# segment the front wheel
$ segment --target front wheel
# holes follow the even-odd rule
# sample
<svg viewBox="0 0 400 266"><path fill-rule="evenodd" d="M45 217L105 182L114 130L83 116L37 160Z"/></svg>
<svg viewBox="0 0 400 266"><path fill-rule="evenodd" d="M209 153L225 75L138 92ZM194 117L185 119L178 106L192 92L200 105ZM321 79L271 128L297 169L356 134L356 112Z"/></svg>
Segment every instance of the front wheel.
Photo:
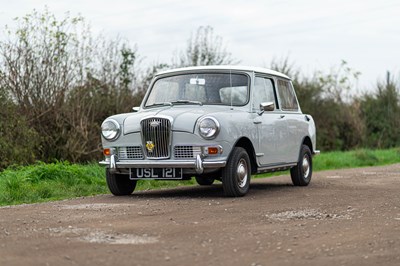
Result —
<svg viewBox="0 0 400 266"><path fill-rule="evenodd" d="M240 147L235 147L225 167L222 171L222 181L224 192L226 196L234 197L238 197L243 196L248 192L250 186L251 170L251 166L249 157L245 149Z"/></svg>
<svg viewBox="0 0 400 266"><path fill-rule="evenodd" d="M111 174L107 168L106 171L106 179L108 187L111 193L116 196L130 195L135 189L137 181L135 180L131 180L129 179L129 175L117 174Z"/></svg>
<svg viewBox="0 0 400 266"><path fill-rule="evenodd" d="M292 181L295 186L306 186L310 183L312 175L312 157L310 149L307 145L302 145L299 160L296 166L290 169L291 177Z"/></svg>

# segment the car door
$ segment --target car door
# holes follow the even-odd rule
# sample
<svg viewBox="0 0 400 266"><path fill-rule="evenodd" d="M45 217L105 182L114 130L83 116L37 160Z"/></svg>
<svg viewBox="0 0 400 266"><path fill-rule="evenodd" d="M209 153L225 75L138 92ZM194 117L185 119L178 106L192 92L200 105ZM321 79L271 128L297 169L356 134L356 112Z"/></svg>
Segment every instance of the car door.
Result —
<svg viewBox="0 0 400 266"><path fill-rule="evenodd" d="M285 162L290 163L298 161L298 156L303 137L306 130L304 127L307 127L305 120L305 116L301 112L293 87L290 81L282 79L278 79L277 87L279 102L282 112L284 116L283 120L285 120L287 127L287 134L286 145L282 147L282 157Z"/></svg>
<svg viewBox="0 0 400 266"><path fill-rule="evenodd" d="M284 149L281 147L286 145L285 141L287 138L287 126L284 117L279 109L279 107L274 86L274 81L272 78L260 76L256 76L254 81L253 96L253 105L252 107L254 111L259 112L261 103L272 102L275 104L275 111L266 111L255 118L254 122L257 126L258 132L258 148L256 154L259 166L268 166L280 164L284 161Z"/></svg>

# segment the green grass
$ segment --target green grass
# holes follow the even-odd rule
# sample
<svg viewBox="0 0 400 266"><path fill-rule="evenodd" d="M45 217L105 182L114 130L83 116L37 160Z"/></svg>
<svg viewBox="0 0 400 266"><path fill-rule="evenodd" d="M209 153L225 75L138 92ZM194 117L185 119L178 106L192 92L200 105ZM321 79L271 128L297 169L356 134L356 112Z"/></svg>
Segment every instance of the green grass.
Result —
<svg viewBox="0 0 400 266"><path fill-rule="evenodd" d="M313 170L316 171L329 170L336 169L353 168L373 166L387 165L389 164L400 163L400 148L391 148L393 149L379 150L362 149L351 151L345 151L347 152L338 151L322 153L320 155L313 157ZM256 178L261 177L268 177L272 176L289 174L289 171L285 171L283 172L278 172L274 173L262 174L255 176Z"/></svg>
<svg viewBox="0 0 400 266"><path fill-rule="evenodd" d="M327 170L332 169L353 168L371 166L385 165L392 164L400 162L400 148L391 148L393 149L379 150L375 150L363 149L351 151L343 152L334 152L322 153L318 156L314 157L314 171Z"/></svg>
<svg viewBox="0 0 400 266"><path fill-rule="evenodd" d="M73 164L66 162L60 162L48 164L40 162L33 165L27 166L10 167L0 173L0 206L51 201L78 197L109 193L105 179L105 169L96 163L89 164L85 165ZM161 188L195 184L195 180L185 181L163 181L150 180L138 182L136 190L147 190Z"/></svg>
<svg viewBox="0 0 400 266"><path fill-rule="evenodd" d="M40 202L69 198L99 194L108 192L104 176L104 170L95 164L87 165L83 165L71 164L67 162L59 162L50 164L38 163L30 166L20 167L11 167L0 173L0 205L5 205Z"/></svg>
<svg viewBox="0 0 400 266"><path fill-rule="evenodd" d="M0 205L9 205L50 201L85 196L109 193L106 183L104 168L99 166L95 163L85 165L71 164L67 162L60 162L48 164L39 163L33 165L21 167L10 167L2 172L0 172ZM314 157L314 171L333 169L350 168L391 164L400 162L400 148L383 150L370 150L364 149L346 152L336 152L322 153L321 155ZM147 190L161 188L195 184L194 178L190 181L139 181L136 190ZM279 174L288 174L288 170L286 172L266 174L254 176L256 178L272 176Z"/></svg>

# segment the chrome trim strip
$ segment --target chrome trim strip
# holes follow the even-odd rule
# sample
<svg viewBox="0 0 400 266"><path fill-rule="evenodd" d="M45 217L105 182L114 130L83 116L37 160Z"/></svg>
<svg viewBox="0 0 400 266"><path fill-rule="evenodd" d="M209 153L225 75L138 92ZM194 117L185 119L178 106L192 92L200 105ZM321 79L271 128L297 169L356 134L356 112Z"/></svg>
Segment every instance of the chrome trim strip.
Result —
<svg viewBox="0 0 400 266"><path fill-rule="evenodd" d="M260 167L258 169L258 173L262 173L264 171L275 169L285 168L295 166L298 164L296 163L289 163L287 164L277 164L271 165Z"/></svg>
<svg viewBox="0 0 400 266"><path fill-rule="evenodd" d="M115 162L116 168L163 168L167 167L172 168L196 168L196 161L194 160L189 161L181 160L170 160L166 161L123 161ZM226 166L226 161L203 161L203 168L221 168ZM110 161L100 161L99 164L108 168L110 167Z"/></svg>

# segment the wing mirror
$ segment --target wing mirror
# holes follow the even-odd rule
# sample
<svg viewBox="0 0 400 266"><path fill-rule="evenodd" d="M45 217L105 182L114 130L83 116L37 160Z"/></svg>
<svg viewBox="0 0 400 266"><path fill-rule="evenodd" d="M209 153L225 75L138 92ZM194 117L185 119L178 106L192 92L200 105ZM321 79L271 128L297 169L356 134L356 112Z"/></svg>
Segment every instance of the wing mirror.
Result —
<svg viewBox="0 0 400 266"><path fill-rule="evenodd" d="M263 111L273 111L275 110L275 106L274 102L262 102L264 103L260 103L260 110Z"/></svg>
<svg viewBox="0 0 400 266"><path fill-rule="evenodd" d="M261 103L260 104L260 112L258 114L260 115L264 113L266 111L273 111L275 110L275 106L274 102L263 102Z"/></svg>
<svg viewBox="0 0 400 266"><path fill-rule="evenodd" d="M133 107L132 110L134 112L138 112L140 109L140 107Z"/></svg>

